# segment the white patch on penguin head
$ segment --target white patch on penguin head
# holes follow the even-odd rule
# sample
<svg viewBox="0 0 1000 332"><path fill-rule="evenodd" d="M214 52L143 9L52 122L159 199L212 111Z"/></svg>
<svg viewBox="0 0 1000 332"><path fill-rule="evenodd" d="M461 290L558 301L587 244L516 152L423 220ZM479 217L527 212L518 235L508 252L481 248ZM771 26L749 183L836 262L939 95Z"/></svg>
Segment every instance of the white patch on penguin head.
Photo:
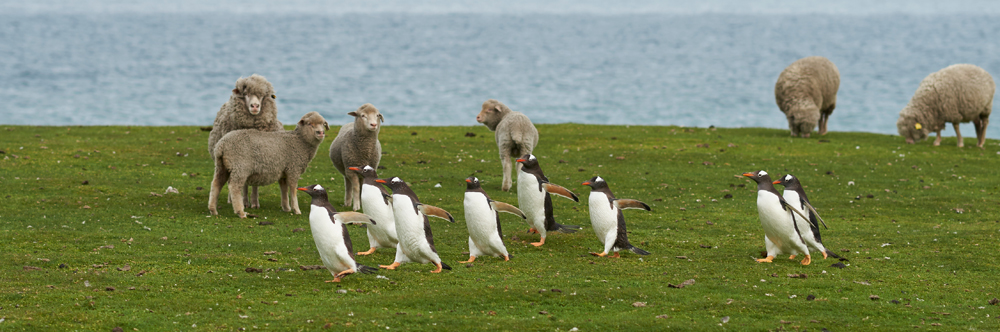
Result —
<svg viewBox="0 0 1000 332"><path fill-rule="evenodd" d="M597 177L596 178L594 182L604 182L604 180L600 177L599 176Z"/></svg>
<svg viewBox="0 0 1000 332"><path fill-rule="evenodd" d="M392 179L391 177L391 182L394 183L400 183L404 181L402 180L398 177L393 177Z"/></svg>
<svg viewBox="0 0 1000 332"><path fill-rule="evenodd" d="M758 176L764 176L769 174L765 171L762 170L758 172Z"/></svg>
<svg viewBox="0 0 1000 332"><path fill-rule="evenodd" d="M536 157L533 155L529 155L528 160L536 160Z"/></svg>
<svg viewBox="0 0 1000 332"><path fill-rule="evenodd" d="M366 171L374 170L375 169L370 166L371 165L367 165L362 169Z"/></svg>
<svg viewBox="0 0 1000 332"><path fill-rule="evenodd" d="M321 185L317 184L318 185L315 185L313 189L319 191L323 191L324 189Z"/></svg>
<svg viewBox="0 0 1000 332"><path fill-rule="evenodd" d="M789 181L793 179L793 176L789 174L787 176L786 174L785 181Z"/></svg>

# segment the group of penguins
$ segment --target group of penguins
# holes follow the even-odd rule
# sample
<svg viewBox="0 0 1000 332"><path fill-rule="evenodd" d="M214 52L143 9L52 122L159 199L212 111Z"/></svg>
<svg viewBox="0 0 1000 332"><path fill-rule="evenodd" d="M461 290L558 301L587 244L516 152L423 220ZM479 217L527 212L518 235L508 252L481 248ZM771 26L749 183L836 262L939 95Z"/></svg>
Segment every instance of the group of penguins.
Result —
<svg viewBox="0 0 1000 332"><path fill-rule="evenodd" d="M360 173L364 179L361 190L361 205L364 212L337 212L329 201L327 191L319 184L297 188L311 195L309 219L311 231L323 264L335 278L327 282L340 282L344 276L358 272L373 273L375 268L357 264L346 224L365 224L371 249L357 255L367 255L375 252L377 248L396 248L394 263L379 267L392 270L404 263L431 263L437 268L430 273L438 273L451 267L443 263L436 250L428 216L455 222L451 214L443 209L422 203L405 181L399 177L379 178L374 167L368 166L348 168ZM542 246L549 232L573 233L579 230L579 226L558 224L554 221L551 193L578 202L577 195L565 188L550 182L543 172L535 155L527 154L515 160L522 165L518 173L517 189L519 208L491 199L481 186L478 178L471 176L465 180L467 184L464 200L465 217L469 235L469 259L460 263L470 263L480 256L502 257L507 262L511 257L503 242L499 212L511 213L524 219L531 227L530 232L540 234L540 241L531 245ZM766 258L756 260L770 263L776 256L788 254L792 260L798 255L804 255L801 265L811 264L810 250L819 251L825 259L829 256L845 260L823 247L818 224L826 225L808 199L798 179L790 174L772 183L767 171L742 174L758 183L757 207L765 235ZM592 188L589 200L589 213L595 234L604 245L603 253L591 252L596 257L619 257L619 251L627 250L640 255L651 254L629 243L622 209L652 210L648 205L637 200L616 198L603 178L596 176L582 184ZM782 195L774 188L775 183L786 187ZM391 189L391 195L384 187Z"/></svg>
<svg viewBox="0 0 1000 332"><path fill-rule="evenodd" d="M396 248L394 263L379 267L392 270L404 263L431 263L437 268L430 273L438 273L451 267L443 263L436 250L428 217L435 217L455 222L451 214L440 208L422 203L405 181L399 177L379 178L374 167L369 166L349 167L364 177L361 192L361 204L363 212L337 212L329 201L326 189L319 184L296 188L311 196L309 219L312 235L323 264L335 278L329 282L340 282L345 275L356 273L374 273L377 269L357 263L346 224L362 224L366 226L370 249L356 255L369 255L379 248ZM503 243L499 212L511 213L524 219L531 227L530 232L540 234L540 241L531 245L542 246L548 232L572 233L580 230L579 226L558 224L554 221L551 193L578 202L577 195L563 187L550 182L543 172L535 155L527 154L515 160L522 166L518 173L517 189L519 208L502 202L492 200L480 185L479 179L473 176L465 179L467 186L464 199L465 218L469 235L469 259L460 263L470 263L480 256L502 257L506 261L512 257ZM650 253L629 244L622 209L652 210L648 205L637 200L616 198L603 178L596 176L582 184L592 188L589 200L589 209L593 228L598 238L604 245L604 251L593 255L603 257L619 257L618 250L628 250L644 256Z"/></svg>

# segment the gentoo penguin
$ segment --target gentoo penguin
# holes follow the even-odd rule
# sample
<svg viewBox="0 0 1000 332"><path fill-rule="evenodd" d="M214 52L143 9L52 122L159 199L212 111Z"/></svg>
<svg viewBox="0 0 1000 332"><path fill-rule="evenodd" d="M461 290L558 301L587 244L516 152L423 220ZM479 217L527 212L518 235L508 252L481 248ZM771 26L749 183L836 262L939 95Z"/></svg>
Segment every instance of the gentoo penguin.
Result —
<svg viewBox="0 0 1000 332"><path fill-rule="evenodd" d="M510 256L503 243L499 212L506 212L526 218L522 211L508 204L490 199L486 192L482 189L478 178L471 176L466 179L467 185L464 200L465 216L469 234L469 247L470 259L459 263L469 263L475 261L476 257L486 255L503 257L505 261L509 261Z"/></svg>
<svg viewBox="0 0 1000 332"><path fill-rule="evenodd" d="M819 216L818 213L809 201L798 179L791 174L787 174L779 180L773 181L773 184L780 184L784 186L783 199L802 214L808 216L808 221L796 214L792 216L800 230L807 247L813 249L822 253L824 259L831 255L833 258L844 259L826 249L822 242L820 234L819 225L822 221L824 228L826 225ZM790 259L795 259L793 255Z"/></svg>
<svg viewBox="0 0 1000 332"><path fill-rule="evenodd" d="M625 221L622 213L622 209L642 209L648 211L652 210L648 205L640 201L632 199L616 199L603 177L595 176L591 180L583 182L582 185L590 186L592 190L589 197L589 211L593 228L598 238L604 245L604 251L600 253L590 252L595 256L606 257L610 251L615 253L610 257L619 258L619 250L628 250L641 255L649 255L650 253L642 249L635 247L628 241Z"/></svg>
<svg viewBox="0 0 1000 332"><path fill-rule="evenodd" d="M795 255L802 254L806 256L801 262L802 266L810 264L811 258L798 226L792 221L791 214L798 211L793 209L788 209L789 205L776 190L767 172L762 170L757 172L742 174L756 181L758 192L757 205L760 219L765 233L765 244L767 252L767 257L763 259L757 259L758 262L771 262L777 255L786 254Z"/></svg>
<svg viewBox="0 0 1000 332"><path fill-rule="evenodd" d="M362 175L363 179L360 192L361 206L364 212L378 222L376 225L371 225L367 226L367 233L370 250L363 252L358 252L357 255L368 255L374 253L377 248L396 248L398 241L392 207L391 197L380 183L376 182L377 176L376 170L372 167L367 165L361 168L357 167L348 167L348 169L358 172Z"/></svg>
<svg viewBox="0 0 1000 332"><path fill-rule="evenodd" d="M435 247L428 217L432 216L455 222L451 214L440 208L420 203L416 195L400 177L393 177L389 179L377 179L376 182L385 184L392 190L393 210L398 238L397 251L395 261L390 265L380 265L380 267L392 270L405 262L432 263L438 268L430 273L440 273L443 267L451 271L451 267L441 261Z"/></svg>
<svg viewBox="0 0 1000 332"><path fill-rule="evenodd" d="M355 212L337 212L329 202L326 190L319 183L306 187L299 187L298 190L304 191L312 197L309 216L310 228L318 251L324 265L335 278L327 282L340 282L342 277L359 271L363 273L373 273L377 269L356 263L350 237L345 224L362 223L374 225L376 222L367 215Z"/></svg>
<svg viewBox="0 0 1000 332"><path fill-rule="evenodd" d="M544 245L547 232L573 233L579 230L580 226L559 224L554 221L552 202L550 193L555 194L579 202L578 196L563 187L550 183L543 173L535 156L529 153L516 160L524 166L518 171L517 190L519 207L524 213L531 228L528 232L540 233L540 242L530 243L535 246Z"/></svg>

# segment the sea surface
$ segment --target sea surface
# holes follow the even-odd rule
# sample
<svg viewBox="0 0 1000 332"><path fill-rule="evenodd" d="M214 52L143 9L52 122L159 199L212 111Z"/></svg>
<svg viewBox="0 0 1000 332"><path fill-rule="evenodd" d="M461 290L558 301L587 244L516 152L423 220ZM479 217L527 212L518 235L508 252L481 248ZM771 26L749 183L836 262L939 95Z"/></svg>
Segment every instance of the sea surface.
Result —
<svg viewBox="0 0 1000 332"><path fill-rule="evenodd" d="M896 134L895 121L924 76L954 63L972 63L1000 76L1000 2L980 1L848 1L832 3L815 1L626 1L609 5L599 1L509 1L489 5L474 1L231 1L54 1L0 1L0 124L42 125L211 125L220 106L228 99L236 79L256 73L267 77L277 90L280 121L293 124L304 113L317 110L333 124L350 122L346 113L371 102L385 115L386 125L476 125L475 117L485 99L496 98L539 123L573 123L787 128L787 123L775 104L772 88L779 73L794 60L811 55L825 56L837 65L842 75L837 107L831 118L829 130ZM997 119L987 136L1000 139ZM971 123L962 126L965 137L975 136Z"/></svg>

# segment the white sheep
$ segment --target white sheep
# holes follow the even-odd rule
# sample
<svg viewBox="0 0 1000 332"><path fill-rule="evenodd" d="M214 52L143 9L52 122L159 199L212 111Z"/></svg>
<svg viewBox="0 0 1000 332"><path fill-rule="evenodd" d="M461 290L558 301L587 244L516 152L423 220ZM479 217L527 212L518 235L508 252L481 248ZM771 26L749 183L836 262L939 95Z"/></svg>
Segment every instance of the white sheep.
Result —
<svg viewBox="0 0 1000 332"><path fill-rule="evenodd" d="M282 193L282 210L301 214L297 201L296 188L298 180L307 168L310 161L314 158L320 144L325 139L325 133L329 128L324 118L316 112L310 112L303 116L293 131L267 132L254 129L237 130L225 135L218 143L215 150L215 169L208 206L211 214L217 215L217 199L223 185L228 182L234 211L241 218L246 218L241 188L245 185L262 186L278 182Z"/></svg>
<svg viewBox="0 0 1000 332"><path fill-rule="evenodd" d="M378 137L381 125L384 120L383 116L372 104L366 103L354 111L347 114L356 118L353 122L342 126L330 147L329 156L335 167L344 176L345 190L344 205L352 207L356 212L360 207L360 194L361 188L360 181L361 173L347 169L347 167L358 165L369 165L377 169L381 156L381 147Z"/></svg>
<svg viewBox="0 0 1000 332"><path fill-rule="evenodd" d="M494 99L489 99L483 103L480 113L476 117L477 122L485 124L490 130L495 132L495 138L498 148L503 170L503 180L501 189L508 192L512 185L511 172L511 157L516 158L523 155L531 154L538 141L538 132L528 117L521 113L513 111L502 103ZM522 163L516 163L516 170L519 171L522 167Z"/></svg>
<svg viewBox="0 0 1000 332"><path fill-rule="evenodd" d="M254 74L249 77L242 77L237 80L229 100L223 104L218 112L208 139L208 149L210 156L214 159L214 152L217 142L226 134L232 131L243 129L255 129L263 131L284 131L282 124L277 118L277 111L273 86L262 76ZM251 195L246 195L247 189L243 189L244 195L247 199L246 203L252 208L259 208L258 189L255 185Z"/></svg>
<svg viewBox="0 0 1000 332"><path fill-rule="evenodd" d="M836 105L836 99L840 81L838 68L826 57L812 56L797 60L783 70L779 76L775 86L775 99L779 108L786 116L792 136L809 137L812 130L818 123L820 135L826 135L828 120Z"/></svg>
<svg viewBox="0 0 1000 332"><path fill-rule="evenodd" d="M947 122L951 122L955 130L959 147L965 146L959 130L959 124L965 122L973 122L978 140L977 147L984 148L986 130L989 120L995 88L995 84L990 74L980 67L969 64L955 64L933 73L923 79L911 100L901 111L897 124L898 133L904 137L907 143L912 144L916 141L926 139L930 132L937 132L937 137L932 145L937 146L941 143L941 132Z"/></svg>

